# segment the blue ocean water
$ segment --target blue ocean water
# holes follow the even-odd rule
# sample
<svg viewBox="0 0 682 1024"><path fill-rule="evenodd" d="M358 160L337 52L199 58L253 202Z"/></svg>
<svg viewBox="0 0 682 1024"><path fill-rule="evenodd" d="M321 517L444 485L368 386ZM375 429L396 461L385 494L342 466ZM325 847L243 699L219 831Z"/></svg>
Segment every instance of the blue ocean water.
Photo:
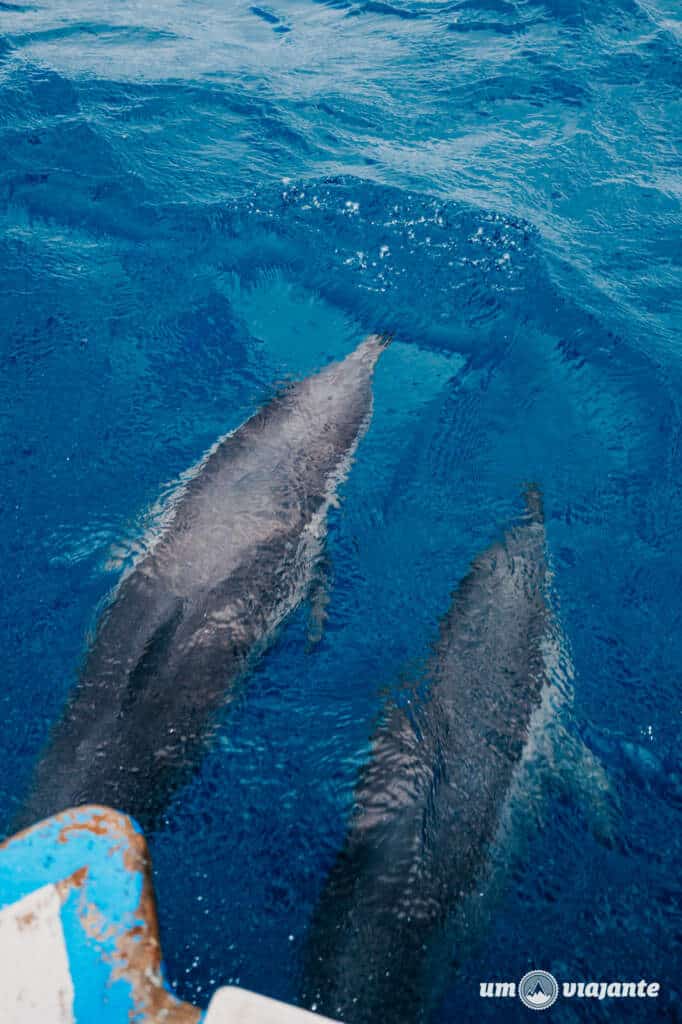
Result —
<svg viewBox="0 0 682 1024"><path fill-rule="evenodd" d="M136 549L157 498L217 437L240 423L280 384L345 353L372 329L395 333L376 373L374 418L329 524L330 600L324 638L311 649L307 606L293 615L222 723L214 747L151 841L168 975L180 995L204 1005L215 986L230 981L291 1001L297 996L307 923L343 834L377 713L407 665L424 655L451 593L472 560L518 514L523 481L536 480L544 491L555 598L576 674L569 726L603 761L620 804L619 841L611 850L596 842L582 807L551 793L527 839L527 849L476 947L455 951L452 977L433 1022L521 1020L525 1007L478 998L480 980L514 980L537 966L568 980L657 979L663 988L657 1003L572 1001L550 1011L562 1020L682 1020L682 785L680 667L682 662L681 269L682 20L676 0L274 0L266 6L201 0L46 3L0 2L0 456L2 463L0 562L2 651L0 814L8 822L73 682L97 611Z"/></svg>

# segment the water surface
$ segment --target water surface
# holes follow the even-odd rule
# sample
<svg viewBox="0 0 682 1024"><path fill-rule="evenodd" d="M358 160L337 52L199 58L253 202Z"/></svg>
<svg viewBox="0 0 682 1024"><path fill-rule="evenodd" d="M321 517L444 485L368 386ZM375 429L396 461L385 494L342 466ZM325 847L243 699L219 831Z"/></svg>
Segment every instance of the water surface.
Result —
<svg viewBox="0 0 682 1024"><path fill-rule="evenodd" d="M575 673L570 726L604 762L621 805L620 843L610 850L595 841L582 808L551 794L523 858L476 948L452 951L456 967L433 1022L522 1019L524 1007L478 999L480 980L513 979L538 966L571 980L651 979L663 984L658 1004L568 1002L552 1010L564 1020L680 1020L682 779L680 706L682 531L680 109L682 20L674 0L452 0L279 0L266 6L199 0L153 4L0 3L0 419L2 468L0 558L4 668L0 721L0 811L9 819L73 681L97 610L138 548L159 494L221 434L242 422L278 385L346 353L371 329L395 332L376 374L374 419L330 521L328 621L320 644L308 644L310 611L304 606L286 626L219 729L214 747L151 841L168 973L180 996L205 1004L213 987L230 980L283 999L296 999L307 922L340 843L377 713L408 665L424 655L453 589L473 558L519 513L522 482L534 478L544 490L556 602Z"/></svg>

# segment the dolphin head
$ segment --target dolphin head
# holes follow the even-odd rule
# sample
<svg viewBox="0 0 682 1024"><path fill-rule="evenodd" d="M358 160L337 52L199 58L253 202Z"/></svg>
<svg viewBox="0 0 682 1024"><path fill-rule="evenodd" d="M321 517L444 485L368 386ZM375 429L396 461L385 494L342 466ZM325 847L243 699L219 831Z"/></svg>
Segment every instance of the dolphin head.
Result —
<svg viewBox="0 0 682 1024"><path fill-rule="evenodd" d="M328 447L337 452L348 451L353 447L369 418L372 406L371 383L377 360L391 340L382 335L370 335L342 360L330 363L319 372L294 385L289 394L289 403L298 410L298 417L290 422L289 429L311 434L312 448L308 445L308 456L313 459Z"/></svg>
<svg viewBox="0 0 682 1024"><path fill-rule="evenodd" d="M392 335L382 334L370 334L347 358L345 361L361 362L371 372L374 368L378 359L381 354L390 344L392 340Z"/></svg>

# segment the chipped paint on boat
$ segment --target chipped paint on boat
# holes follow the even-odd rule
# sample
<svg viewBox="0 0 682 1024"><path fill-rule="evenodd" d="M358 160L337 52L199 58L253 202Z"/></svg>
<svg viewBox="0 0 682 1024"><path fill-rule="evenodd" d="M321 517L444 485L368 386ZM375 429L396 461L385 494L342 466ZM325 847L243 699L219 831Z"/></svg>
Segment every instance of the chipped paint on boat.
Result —
<svg viewBox="0 0 682 1024"><path fill-rule="evenodd" d="M312 1014L239 989L219 988L206 1012L176 998L167 986L164 975L150 859L145 838L134 820L106 807L88 806L66 811L22 831L0 845L0 1019L16 1024L67 1024L96 1019L99 1024L224 1024L238 1020L246 1024L306 1024Z"/></svg>

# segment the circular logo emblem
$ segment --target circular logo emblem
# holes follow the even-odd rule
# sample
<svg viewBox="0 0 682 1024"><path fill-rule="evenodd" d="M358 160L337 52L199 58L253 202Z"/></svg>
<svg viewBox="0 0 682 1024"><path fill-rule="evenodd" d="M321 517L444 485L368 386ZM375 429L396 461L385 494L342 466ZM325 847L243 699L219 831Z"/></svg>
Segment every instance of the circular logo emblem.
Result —
<svg viewBox="0 0 682 1024"><path fill-rule="evenodd" d="M524 975L519 984L518 993L521 1000L527 1007L536 1010L543 1010L552 1006L558 997L559 987L557 982L553 975L545 971L539 970L533 970Z"/></svg>

